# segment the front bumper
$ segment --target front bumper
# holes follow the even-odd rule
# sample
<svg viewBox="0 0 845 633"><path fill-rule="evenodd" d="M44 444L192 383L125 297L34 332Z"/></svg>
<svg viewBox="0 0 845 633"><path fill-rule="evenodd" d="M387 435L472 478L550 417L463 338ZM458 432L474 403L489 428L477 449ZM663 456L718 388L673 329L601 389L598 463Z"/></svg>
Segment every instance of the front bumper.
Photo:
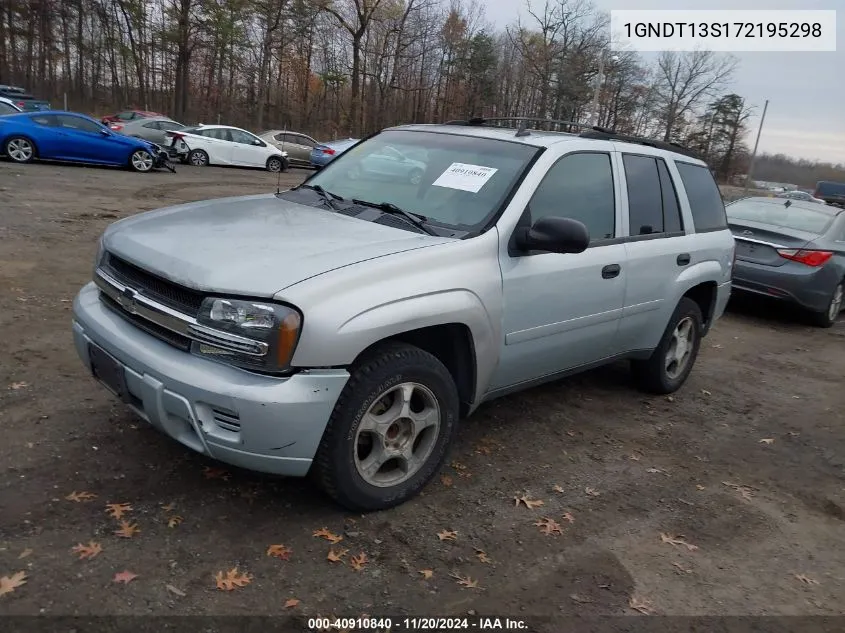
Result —
<svg viewBox="0 0 845 633"><path fill-rule="evenodd" d="M788 262L780 266L768 266L745 261L737 260L733 271L733 289L737 292L760 295L787 302L796 304L808 310L818 312L826 310L830 301L831 292L836 285L838 279L836 271L829 266L814 268L798 263Z"/></svg>
<svg viewBox="0 0 845 633"><path fill-rule="evenodd" d="M73 333L76 349L85 366L91 371L90 343L100 347L120 363L125 373L128 406L153 426L195 451L231 465L257 471L290 476L304 476L308 471L334 406L349 377L349 373L342 369L308 370L283 378L258 375L186 353L140 330L102 304L96 286L90 282L76 296L73 306Z"/></svg>

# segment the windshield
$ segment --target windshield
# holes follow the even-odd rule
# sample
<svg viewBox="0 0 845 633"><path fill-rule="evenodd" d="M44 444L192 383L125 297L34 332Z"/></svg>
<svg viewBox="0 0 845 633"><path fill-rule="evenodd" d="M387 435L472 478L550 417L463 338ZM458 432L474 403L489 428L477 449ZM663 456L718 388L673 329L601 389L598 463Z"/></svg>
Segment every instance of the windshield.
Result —
<svg viewBox="0 0 845 633"><path fill-rule="evenodd" d="M412 213L424 216L431 222L466 229L479 227L495 214L539 148L520 143L453 134L401 130L387 130L346 151L307 182L311 186L318 186L347 200L357 199L378 204L388 202Z"/></svg>
<svg viewBox="0 0 845 633"><path fill-rule="evenodd" d="M833 216L827 213L811 210L805 207L793 206L786 207L783 203L754 200L741 200L726 206L726 212L729 220L752 221L776 226L788 229L820 234L825 232L833 220Z"/></svg>

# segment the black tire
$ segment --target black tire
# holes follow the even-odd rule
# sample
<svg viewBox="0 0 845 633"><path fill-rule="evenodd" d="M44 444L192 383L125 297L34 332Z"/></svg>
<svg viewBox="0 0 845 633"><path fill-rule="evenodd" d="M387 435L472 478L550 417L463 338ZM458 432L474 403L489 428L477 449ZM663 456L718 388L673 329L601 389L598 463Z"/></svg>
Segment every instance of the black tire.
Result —
<svg viewBox="0 0 845 633"><path fill-rule="evenodd" d="M647 392L657 394L669 394L678 390L685 382L695 363L700 347L703 329L703 321L701 309L695 301L684 296L679 302L669 322L658 346L647 360L632 361L631 367L634 378L640 388ZM673 348L675 330L681 322L689 319L691 330L691 345L685 363L678 373L670 372L667 366L667 356Z"/></svg>
<svg viewBox="0 0 845 633"><path fill-rule="evenodd" d="M400 504L417 494L438 471L446 458L456 430L459 414L459 399L456 386L448 370L436 357L421 349L406 344L388 343L375 348L351 368L351 377L339 397L319 445L310 474L321 488L336 502L350 510L362 512L386 509ZM435 397L440 412L439 427L429 450L420 467L406 480L393 486L380 487L367 482L359 472L356 462L359 448L357 435L363 416L392 388L404 383L416 383L426 388Z"/></svg>
<svg viewBox="0 0 845 633"><path fill-rule="evenodd" d="M194 166L202 167L203 166L207 166L211 163L208 154L203 150L199 149L195 149L190 151L187 157L188 163Z"/></svg>
<svg viewBox="0 0 845 633"><path fill-rule="evenodd" d="M3 144L3 151L7 158L17 163L22 164L28 163L33 161L37 155L37 148L34 142L26 136L13 136L6 139Z"/></svg>
<svg viewBox="0 0 845 633"><path fill-rule="evenodd" d="M155 157L150 151L142 149L136 149L131 154L127 165L133 170L140 173L147 173L153 170L155 163Z"/></svg>
<svg viewBox="0 0 845 633"><path fill-rule="evenodd" d="M275 173L282 172L286 172L289 167L289 163L283 157L277 156L271 156L266 163L266 170Z"/></svg>
<svg viewBox="0 0 845 633"><path fill-rule="evenodd" d="M814 325L821 328L830 328L836 323L843 306L843 292L845 292L845 281L841 281L831 292L828 307L824 312L814 312L810 315ZM838 295L838 309L834 304L837 300Z"/></svg>

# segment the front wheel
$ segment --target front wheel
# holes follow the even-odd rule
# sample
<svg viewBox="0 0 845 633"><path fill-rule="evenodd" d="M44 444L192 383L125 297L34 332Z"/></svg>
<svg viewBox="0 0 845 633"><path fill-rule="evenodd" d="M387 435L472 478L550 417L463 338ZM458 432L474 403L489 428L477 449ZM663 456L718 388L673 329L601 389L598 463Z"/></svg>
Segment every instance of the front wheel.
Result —
<svg viewBox="0 0 845 633"><path fill-rule="evenodd" d="M666 394L673 393L682 386L692 369L698 354L703 328L703 321L701 309L695 301L684 296L679 302L672 316L661 340L649 359L642 361L632 361L632 368L635 380L644 391L657 394Z"/></svg>
<svg viewBox="0 0 845 633"><path fill-rule="evenodd" d="M130 158L130 165L134 171L144 173L148 172L154 167L154 159L151 153L146 150L141 149L133 152Z"/></svg>
<svg viewBox="0 0 845 633"><path fill-rule="evenodd" d="M378 348L353 366L349 380L340 396L324 433L313 464L312 474L326 493L343 506L354 511L374 511L393 507L416 495L436 473L446 458L457 425L459 406L457 388L448 370L437 358L425 351L410 345L391 343Z"/></svg>
<svg viewBox="0 0 845 633"><path fill-rule="evenodd" d="M5 153L12 161L19 163L27 163L32 161L35 156L35 147L31 140L24 137L12 137L7 140L4 147Z"/></svg>
<svg viewBox="0 0 845 633"><path fill-rule="evenodd" d="M830 328L835 324L843 307L843 302L845 299L845 281L838 284L834 289L831 294L827 309L823 312L812 313L814 323L817 327Z"/></svg>
<svg viewBox="0 0 845 633"><path fill-rule="evenodd" d="M287 171L288 166L286 161L282 158L278 157L272 157L267 160L266 167L267 170L275 173L280 172Z"/></svg>

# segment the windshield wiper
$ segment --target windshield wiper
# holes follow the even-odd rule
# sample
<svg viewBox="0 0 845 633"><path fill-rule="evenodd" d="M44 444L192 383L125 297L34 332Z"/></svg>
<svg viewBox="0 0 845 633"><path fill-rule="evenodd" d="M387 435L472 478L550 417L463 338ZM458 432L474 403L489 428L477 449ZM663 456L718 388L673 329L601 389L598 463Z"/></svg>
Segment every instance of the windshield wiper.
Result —
<svg viewBox="0 0 845 633"><path fill-rule="evenodd" d="M387 202L375 203L357 199L352 199L353 204L365 206L378 209L388 214L401 216L412 224L426 233L433 236L438 236L438 234L423 223L429 220L426 216L406 211L393 203Z"/></svg>
<svg viewBox="0 0 845 633"><path fill-rule="evenodd" d="M339 201L343 202L344 198L334 193L327 191L320 185L313 185L303 184L297 188L306 188L311 189L318 193L320 196L332 209L337 209L334 205L334 201Z"/></svg>

